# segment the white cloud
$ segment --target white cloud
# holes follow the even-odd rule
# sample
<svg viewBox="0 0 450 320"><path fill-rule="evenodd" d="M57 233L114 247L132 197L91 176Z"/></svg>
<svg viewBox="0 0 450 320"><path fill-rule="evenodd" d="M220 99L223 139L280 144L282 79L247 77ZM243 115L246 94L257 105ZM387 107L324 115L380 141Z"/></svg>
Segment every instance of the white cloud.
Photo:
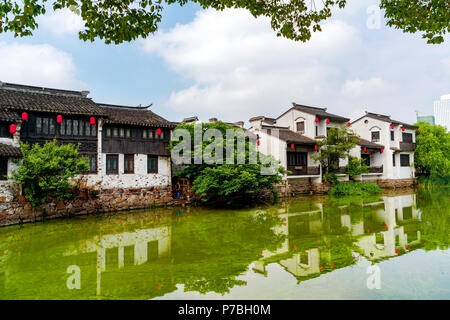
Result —
<svg viewBox="0 0 450 320"><path fill-rule="evenodd" d="M441 62L446 70L447 70L448 73L450 73L450 56L449 58L445 58L441 60Z"/></svg>
<svg viewBox="0 0 450 320"><path fill-rule="evenodd" d="M141 41L141 46L146 52L159 54L174 71L194 80L195 84L188 88L172 93L166 105L179 111L189 109L189 113L201 113L208 116L216 115L229 120L246 120L251 116L267 113L280 113L274 107L287 108L293 100L314 102L315 97L325 94L333 84L333 80L339 72L338 68L321 65L317 59L318 55L331 62L345 56L346 48L359 46L358 31L341 21L335 21L325 24L323 33L318 33L313 40L305 44L275 37L267 19L255 19L245 10L227 10L223 12L208 10L199 12L191 23L184 25L178 25L168 32L161 32L155 37Z"/></svg>
<svg viewBox="0 0 450 320"><path fill-rule="evenodd" d="M450 85L449 79L441 63L448 67L449 46L428 46L419 35L404 34L388 28L377 30L368 30L366 26L366 8L370 1L366 0L364 5L355 6L349 11L344 10L333 19L324 23L323 32L315 33L307 44L276 37L267 18L256 19L244 10L226 10L222 12L211 10L199 11L193 21L183 25L177 25L171 29L141 41L139 45L146 53L159 55L171 69L192 84L172 92L165 103L178 117L198 115L203 119L213 116L229 121L246 120L255 115L277 116L290 107L291 102L327 107L329 111L355 118L367 110L389 114L404 121L415 122L414 109L430 110L434 99Z"/></svg>
<svg viewBox="0 0 450 320"><path fill-rule="evenodd" d="M347 80L344 85L341 91L343 95L351 98L365 96L371 96L386 93L389 88L388 87L384 80L378 77L373 78L365 80L355 79L357 80Z"/></svg>
<svg viewBox="0 0 450 320"><path fill-rule="evenodd" d="M84 25L83 21L80 16L75 14L67 8L64 8L56 11L50 10L48 11L52 12L42 16L38 20L39 28L41 28L47 32L59 37L69 34L69 35L74 34L83 29Z"/></svg>
<svg viewBox="0 0 450 320"><path fill-rule="evenodd" d="M8 44L0 41L0 80L6 82L13 82L31 85L57 87L60 88L79 88L84 86L83 83L76 78L76 68L71 55L46 44L41 45L23 44L14 43Z"/></svg>

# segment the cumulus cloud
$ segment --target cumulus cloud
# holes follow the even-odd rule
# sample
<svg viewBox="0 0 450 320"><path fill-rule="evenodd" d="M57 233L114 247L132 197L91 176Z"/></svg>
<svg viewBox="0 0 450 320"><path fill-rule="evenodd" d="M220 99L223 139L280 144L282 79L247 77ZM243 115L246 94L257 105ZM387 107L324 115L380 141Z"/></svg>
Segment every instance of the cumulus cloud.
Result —
<svg viewBox="0 0 450 320"><path fill-rule="evenodd" d="M39 28L56 36L61 37L65 35L70 35L78 33L79 31L83 29L84 25L83 21L79 15L77 15L67 8L61 9L56 11L50 10L50 13L39 17L38 20Z"/></svg>
<svg viewBox="0 0 450 320"><path fill-rule="evenodd" d="M84 86L82 82L77 79L76 74L76 68L71 55L52 46L45 44L41 45L10 43L0 42L0 76L0 80L6 82L12 82L32 85L56 87L61 88L79 88Z"/></svg>
<svg viewBox="0 0 450 320"><path fill-rule="evenodd" d="M382 93L386 93L389 88L387 84L386 84L384 80L378 77L373 78L365 80L355 79L357 80L347 80L344 85L342 89L342 93L344 96L353 97L370 96L377 95Z"/></svg>
<svg viewBox="0 0 450 320"><path fill-rule="evenodd" d="M255 115L278 116L288 108L293 101L304 104L327 107L330 112L358 117L366 110L390 114L405 121L415 122L414 111L420 103L422 110L427 102L431 107L433 99L450 83L448 77L444 77L441 59L448 57L449 49L444 46L430 46L417 36L406 35L387 28L368 30L366 26L366 6L360 5L349 11L345 11L323 25L323 32L314 33L311 41L304 43L276 37L267 18L256 19L244 10L227 10L220 12L212 10L199 11L193 21L186 24L178 25L167 31L160 32L153 37L142 40L139 45L143 51L160 56L170 69L191 84L170 93L165 105L180 116L198 115L203 119L213 116L229 121L246 120Z"/></svg>
<svg viewBox="0 0 450 320"><path fill-rule="evenodd" d="M276 37L267 19L255 19L245 10L229 10L222 12L209 10L199 12L191 23L184 25L178 25L168 32L161 32L154 38L141 41L141 46L144 51L159 54L174 71L194 80L195 84L190 87L172 93L166 104L182 112L188 108L191 113L203 113L209 116L218 115L230 120L238 118L245 120L252 116L263 113L278 113L274 108L287 108L293 100L314 102L315 97L325 94L333 84L333 79L339 72L339 68L325 67L316 59L319 55L330 62L345 56L346 48L360 45L357 30L340 21L329 22L323 27L324 31L320 33L310 42L303 44Z"/></svg>

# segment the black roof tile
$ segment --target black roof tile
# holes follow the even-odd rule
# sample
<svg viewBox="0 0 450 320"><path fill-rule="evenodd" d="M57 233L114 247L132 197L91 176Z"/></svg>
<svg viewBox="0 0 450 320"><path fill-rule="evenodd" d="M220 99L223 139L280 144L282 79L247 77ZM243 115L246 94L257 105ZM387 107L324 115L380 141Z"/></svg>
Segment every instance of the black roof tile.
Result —
<svg viewBox="0 0 450 320"><path fill-rule="evenodd" d="M13 157L21 157L22 155L20 148L14 146L1 143L0 144L0 156Z"/></svg>
<svg viewBox="0 0 450 320"><path fill-rule="evenodd" d="M97 106L97 104L87 97L89 92L85 91L72 91L37 87L15 84L0 82L0 106L12 110L19 110L67 114L86 115L91 115L98 116L102 115L102 109Z"/></svg>

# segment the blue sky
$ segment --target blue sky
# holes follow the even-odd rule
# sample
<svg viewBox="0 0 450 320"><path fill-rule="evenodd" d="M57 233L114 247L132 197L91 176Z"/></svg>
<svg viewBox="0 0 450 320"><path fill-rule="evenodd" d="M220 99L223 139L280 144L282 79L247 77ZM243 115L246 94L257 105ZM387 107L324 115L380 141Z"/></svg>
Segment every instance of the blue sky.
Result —
<svg viewBox="0 0 450 320"><path fill-rule="evenodd" d="M332 112L355 118L361 115L365 110L388 114L399 120L415 122L415 109L431 114L433 102L443 94L450 93L450 38L440 46L426 44L419 34L409 35L387 27L381 18L381 28L367 28L367 21L373 16L367 10L379 2L371 0L351 1L345 10L336 12L336 16L324 25L324 31L313 35L312 42L304 43L277 38L267 19L255 19L244 10L205 11L195 5L188 5L181 8L176 5L168 6L164 12L160 32L147 38L120 45L105 45L99 40L93 43L78 40L77 30L81 27L77 17L68 12L47 15L41 19L40 28L33 37L16 39L10 35L0 34L0 80L42 86L90 90L92 98L98 102L133 105L154 103L152 110L172 121L180 121L185 117L197 115L204 121L213 116L226 121L246 120L256 115L278 116L294 102L327 108Z"/></svg>

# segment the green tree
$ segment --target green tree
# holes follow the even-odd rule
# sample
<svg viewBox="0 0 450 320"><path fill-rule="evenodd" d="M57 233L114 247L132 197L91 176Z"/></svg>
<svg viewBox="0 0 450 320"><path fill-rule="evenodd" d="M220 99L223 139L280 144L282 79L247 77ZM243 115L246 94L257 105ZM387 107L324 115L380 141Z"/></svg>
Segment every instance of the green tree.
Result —
<svg viewBox="0 0 450 320"><path fill-rule="evenodd" d="M223 156L208 163L203 159L202 164L190 164L185 168L177 173L178 177L189 178L193 183L193 191L205 202L217 204L223 204L244 203L254 200L256 195L261 195L260 191L269 190L276 198L275 184L281 183L282 179L281 174L286 172L279 166L279 162L271 158L263 158L256 150L254 144L247 139L243 130L219 121L217 122L198 125L192 124L181 124L174 130L183 129L188 131L191 139L190 143L191 147L189 158L193 159L196 155L203 154L214 147L221 149ZM202 138L208 130L214 129L221 133L221 138L214 137L208 140L202 139L201 148L196 148L194 141L194 127L201 128ZM265 175L261 173L263 167L269 168L272 162L276 166L273 174ZM231 143L233 148L233 154L228 157L233 158L233 162L227 161L226 149ZM173 150L183 140L172 140L168 149ZM228 129L234 132L233 138L225 136ZM238 141L245 141L245 150L240 149ZM252 154L255 154L255 163L251 164ZM244 160L242 164L238 163L239 158ZM219 150L214 148L213 155Z"/></svg>
<svg viewBox="0 0 450 320"><path fill-rule="evenodd" d="M323 178L324 182L336 183L337 179L335 173L339 168L339 160L348 158L350 150L355 147L359 137L356 135L346 127L344 126L338 128L331 128L328 130L326 138L317 142L319 150L317 154L313 155L313 159L320 162L322 169Z"/></svg>
<svg viewBox="0 0 450 320"><path fill-rule="evenodd" d="M72 144L58 146L56 140L51 142L47 142L42 146L35 144L31 147L26 143L21 144L22 157L20 167L13 173L12 178L21 184L26 198L35 207L44 203L47 198L55 198L59 200L70 198L73 194L73 189L70 183L70 179L81 173L89 170L88 157L79 157L78 151L78 147Z"/></svg>
<svg viewBox="0 0 450 320"><path fill-rule="evenodd" d="M370 171L370 166L367 165L365 160L353 156L349 156L348 159L348 164L346 167L346 172L349 176L351 178L358 175L371 172Z"/></svg>
<svg viewBox="0 0 450 320"><path fill-rule="evenodd" d="M271 26L278 36L282 36L297 41L308 41L311 37L312 32L321 31L321 23L332 16L332 9L345 7L347 0L326 0L322 1L298 0L283 1L279 0L165 0L102 0L98 1L82 0L53 0L52 10L68 8L80 15L84 22L84 29L79 34L80 39L93 41L97 38L104 40L107 44L112 43L116 44L133 40L139 37L146 37L157 30L162 17L162 12L165 5L177 4L182 6L190 2L199 4L203 9L212 8L218 10L223 10L227 8L245 8L255 17L265 16L271 20ZM381 0L380 8L385 10L387 25L410 33L423 32L423 37L427 39L429 43L442 43L446 32L450 31L450 2L446 0ZM38 26L35 18L46 13L47 0L2 0L0 4L0 32L10 32L17 36L29 36Z"/></svg>
<svg viewBox="0 0 450 320"><path fill-rule="evenodd" d="M450 133L446 132L445 128L441 126L433 125L424 122L420 122L415 125L419 127L416 137L416 150L414 159L416 169L422 174L426 176L444 178L450 176Z"/></svg>

